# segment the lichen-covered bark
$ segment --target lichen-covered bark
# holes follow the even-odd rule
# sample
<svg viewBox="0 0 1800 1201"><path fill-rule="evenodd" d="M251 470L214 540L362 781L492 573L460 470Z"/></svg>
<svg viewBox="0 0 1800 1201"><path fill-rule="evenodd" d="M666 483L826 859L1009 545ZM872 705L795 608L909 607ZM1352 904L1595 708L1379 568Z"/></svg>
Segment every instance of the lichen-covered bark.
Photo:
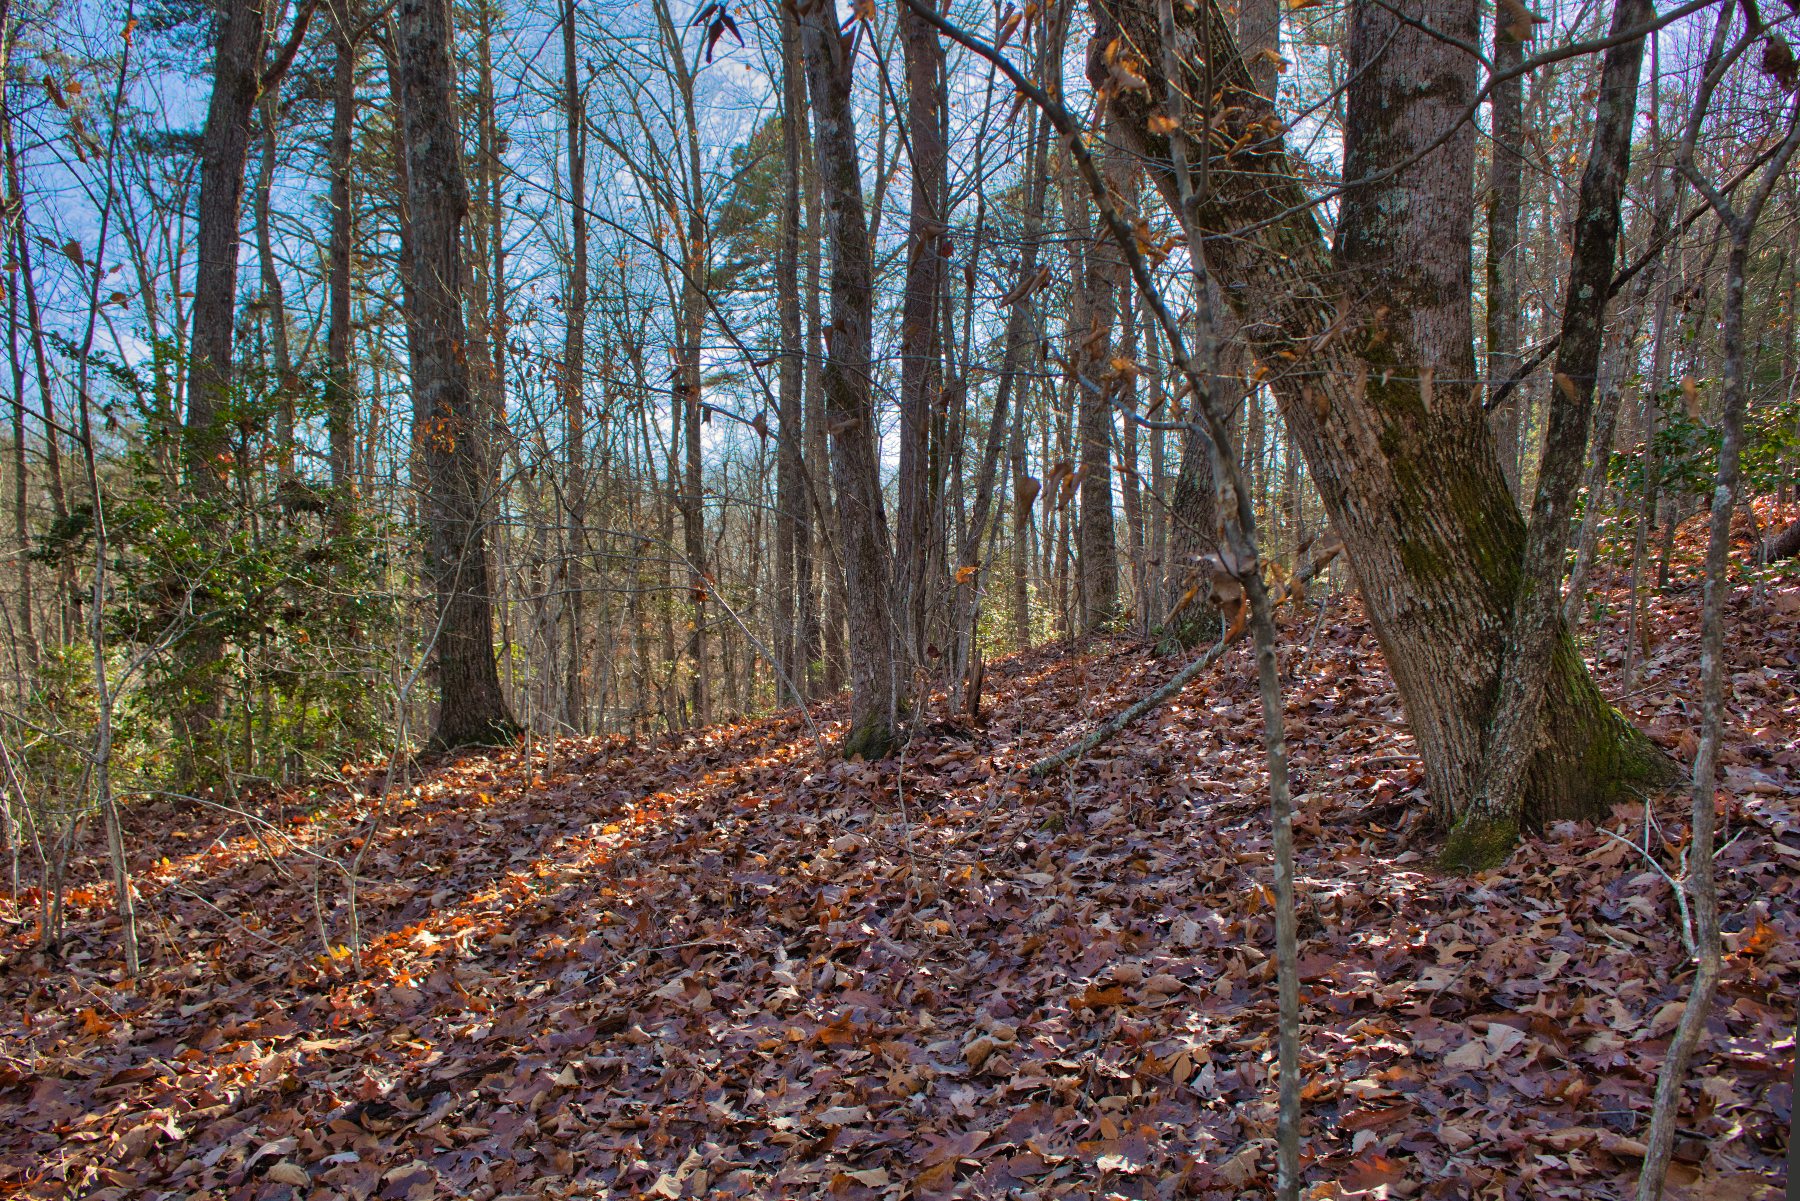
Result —
<svg viewBox="0 0 1800 1201"><path fill-rule="evenodd" d="M1303 452L1352 564L1419 747L1440 816L1452 819L1475 793L1525 529L1503 479L1475 394L1470 339L1473 129L1462 131L1418 165L1372 186L1354 189L1344 202L1337 253L1328 250L1286 156L1279 125L1254 88L1216 3L1177 8L1177 21L1203 48L1185 61L1212 63L1210 80L1193 67L1183 85L1189 96L1216 94L1209 197L1200 214L1208 258L1271 380L1290 432ZM1452 48L1378 7L1362 5L1354 19L1347 177L1397 164L1440 133L1473 96L1474 70ZM1545 705L1547 736L1529 768L1525 822L1600 814L1635 786L1667 778L1667 761L1599 696L1565 633L1559 636ZM1108 43L1153 49L1159 45L1154 0L1095 0L1090 75L1105 80ZM1112 111L1127 142L1154 163L1169 161L1168 143L1149 128L1166 92L1156 53L1136 64L1150 87L1113 96ZM1468 40L1476 34L1473 4L1434 2L1407 8L1408 16ZM1167 170L1152 174L1167 199L1175 193Z"/></svg>

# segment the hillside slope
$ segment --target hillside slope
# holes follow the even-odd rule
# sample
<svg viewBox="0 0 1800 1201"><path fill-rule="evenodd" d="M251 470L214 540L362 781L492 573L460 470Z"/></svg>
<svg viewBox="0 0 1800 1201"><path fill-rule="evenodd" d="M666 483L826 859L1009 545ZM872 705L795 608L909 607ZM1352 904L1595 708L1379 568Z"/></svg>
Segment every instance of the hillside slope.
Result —
<svg viewBox="0 0 1800 1201"><path fill-rule="evenodd" d="M145 803L131 810L146 939L147 977L122 985L99 865L78 864L67 959L51 963L32 949L35 893L0 902L9 924L0 993L0 1191L36 1197L1225 1197L1265 1195L1272 1166L1274 1003L1267 825L1254 679L1242 646L1173 703L1063 774L1032 782L1023 769L1178 668L1121 644L1084 654L1033 653L994 665L981 726L929 725L896 762L838 762L794 712L679 737L575 739L431 765L380 801L373 771L351 790L276 799L247 816ZM1435 874L1417 763L1387 674L1354 602L1338 600L1322 616L1290 615L1284 650L1299 822L1307 1177L1313 1196L1626 1197L1657 1069L1688 983L1665 870L1679 871L1682 797L1616 816L1609 830L1565 825L1526 845L1505 868L1469 881ZM1800 570L1731 599L1734 689L1720 873L1729 955L1720 1001L1693 1085L1677 1177L1697 1196L1773 1196L1786 1140L1800 967ZM1657 602L1647 676L1622 705L1684 762L1694 749L1698 588ZM1593 623L1602 680L1616 678L1618 608ZM357 850L356 954L345 870Z"/></svg>

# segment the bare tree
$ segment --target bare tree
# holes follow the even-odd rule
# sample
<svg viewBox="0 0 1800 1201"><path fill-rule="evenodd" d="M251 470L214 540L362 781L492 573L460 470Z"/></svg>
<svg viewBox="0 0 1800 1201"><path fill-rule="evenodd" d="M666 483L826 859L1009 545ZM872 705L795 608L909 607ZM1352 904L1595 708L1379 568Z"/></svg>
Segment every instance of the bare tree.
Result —
<svg viewBox="0 0 1800 1201"><path fill-rule="evenodd" d="M816 4L802 16L801 27L814 120L814 151L822 190L825 239L830 259L830 314L822 379L849 623L849 652L852 692L849 730L842 747L847 757L883 758L897 746L907 705L907 673L901 661L892 602L893 564L875 449L874 417L870 392L872 265L852 104L853 34L840 34L830 7Z"/></svg>
<svg viewBox="0 0 1800 1201"><path fill-rule="evenodd" d="M412 369L414 446L426 536L426 569L436 597L436 625L433 641L439 703L431 743L444 748L509 739L518 728L501 692L494 656L492 591L487 553L487 531L493 500L493 468L488 441L488 416L471 385L463 307L462 225L469 203L452 100L449 12L444 0L401 0L396 9L396 60L402 120L412 284Z"/></svg>

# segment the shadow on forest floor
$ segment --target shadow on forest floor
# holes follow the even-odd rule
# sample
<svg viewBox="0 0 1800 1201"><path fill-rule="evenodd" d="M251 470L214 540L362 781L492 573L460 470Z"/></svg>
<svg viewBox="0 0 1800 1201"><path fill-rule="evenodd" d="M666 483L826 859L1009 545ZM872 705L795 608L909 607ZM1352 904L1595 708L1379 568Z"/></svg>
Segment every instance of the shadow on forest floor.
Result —
<svg viewBox="0 0 1800 1201"><path fill-rule="evenodd" d="M664 738L591 738L439 761L380 805L348 792L263 807L260 822L162 804L131 811L148 970L122 985L107 887L74 890L66 960L47 964L31 948L29 897L0 901L14 928L0 975L0 1192L95 1197L1231 1196L1266 1191L1274 1128L1272 923L1258 710L1248 648L1240 647L1168 705L1061 775L1033 782L1025 767L1155 685L1179 666L1122 643L1078 655L1044 649L995 664L980 726L929 725L894 762L838 762L793 712ZM1339 598L1321 618L1291 614L1283 653L1298 812L1308 1179L1327 1197L1390 1185L1397 1196L1626 1197L1634 1181L1655 1075L1688 985L1666 871L1678 871L1683 799L1652 804L1655 861L1600 828L1564 823L1529 842L1504 869L1466 880L1436 876L1421 775L1390 681L1356 602ZM1800 572L1792 567L1731 599L1733 694L1720 874L1729 953L1725 981L1690 1093L1678 1177L1698 1195L1758 1196L1775 1189L1790 1110L1800 866ZM1699 594L1690 572L1651 606L1646 674L1621 706L1685 763L1694 748ZM1590 626L1601 684L1616 695L1622 624L1603 612ZM364 949L349 954L350 900L335 868L365 836L356 910ZM1619 812L1610 828L1642 842L1647 811ZM1618 612L1620 584L1603 572L1597 602Z"/></svg>

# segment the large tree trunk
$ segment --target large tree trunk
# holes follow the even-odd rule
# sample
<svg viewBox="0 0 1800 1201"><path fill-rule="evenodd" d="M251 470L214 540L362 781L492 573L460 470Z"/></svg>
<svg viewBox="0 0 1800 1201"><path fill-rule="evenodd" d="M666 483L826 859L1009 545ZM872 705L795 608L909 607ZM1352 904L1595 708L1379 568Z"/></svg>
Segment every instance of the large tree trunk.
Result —
<svg viewBox="0 0 1800 1201"><path fill-rule="evenodd" d="M830 312L823 383L849 625L849 652L852 691L849 728L843 747L845 756L884 757L895 747L906 705L905 671L898 656L891 601L892 561L877 462L870 387L872 292L872 262L851 104L852 66L849 42L838 34L835 12L816 5L803 17L803 35L815 124L814 149L822 187L825 237L830 257Z"/></svg>
<svg viewBox="0 0 1800 1201"><path fill-rule="evenodd" d="M1402 696L1438 811L1448 822L1475 794L1525 530L1497 463L1471 380L1472 126L1405 171L1354 189L1344 200L1337 254L1328 252L1275 126L1259 120L1248 75L1215 3L1176 18L1196 34L1224 94L1213 144L1243 148L1210 164L1211 192L1199 215L1210 263L1245 320L1245 329L1349 553L1374 628ZM1397 166L1456 121L1474 91L1473 65L1460 52L1385 10L1365 5L1354 15L1346 175L1352 179ZM1638 787L1667 779L1668 762L1599 695L1570 639L1558 633L1545 707L1547 736L1527 770L1525 821L1601 814ZM1128 143L1155 164L1169 161L1168 142L1148 127L1166 89L1154 54L1143 67L1149 91L1115 95L1112 110ZM1089 73L1107 78L1104 49L1114 36L1139 47L1160 45L1154 0L1091 5L1098 28ZM1404 10L1433 29L1471 40L1476 24L1473 4L1436 1ZM1156 183L1172 201L1176 186L1167 171L1155 171ZM1197 75L1182 81L1189 95L1211 95Z"/></svg>
<svg viewBox="0 0 1800 1201"><path fill-rule="evenodd" d="M435 662L440 701L431 743L440 748L504 741L518 731L501 691L495 664L487 535L493 478L489 441L491 416L472 388L463 306L462 224L469 206L460 139L452 105L453 68L448 5L442 0L402 0L397 9L396 32L407 185L415 337L412 364L414 453L423 472L421 504L426 532L426 569L436 596Z"/></svg>
<svg viewBox="0 0 1800 1201"><path fill-rule="evenodd" d="M943 374L938 334L938 301L943 282L947 153L944 119L943 46L929 23L902 3L898 16L907 80L907 128L912 183L905 280L900 316L900 412L896 526L896 606L902 625L905 652L913 668L930 666L926 649L936 617L933 604L932 541L941 521L932 469L934 412Z"/></svg>
<svg viewBox="0 0 1800 1201"><path fill-rule="evenodd" d="M265 8L255 0L229 0L219 21L214 62L214 84L201 142L200 188L196 228L196 260L184 444L187 485L196 495L215 499L225 492L218 460L225 447L225 432L218 415L228 399L235 329L233 321L239 257L239 228L252 113L258 97L266 31Z"/></svg>

